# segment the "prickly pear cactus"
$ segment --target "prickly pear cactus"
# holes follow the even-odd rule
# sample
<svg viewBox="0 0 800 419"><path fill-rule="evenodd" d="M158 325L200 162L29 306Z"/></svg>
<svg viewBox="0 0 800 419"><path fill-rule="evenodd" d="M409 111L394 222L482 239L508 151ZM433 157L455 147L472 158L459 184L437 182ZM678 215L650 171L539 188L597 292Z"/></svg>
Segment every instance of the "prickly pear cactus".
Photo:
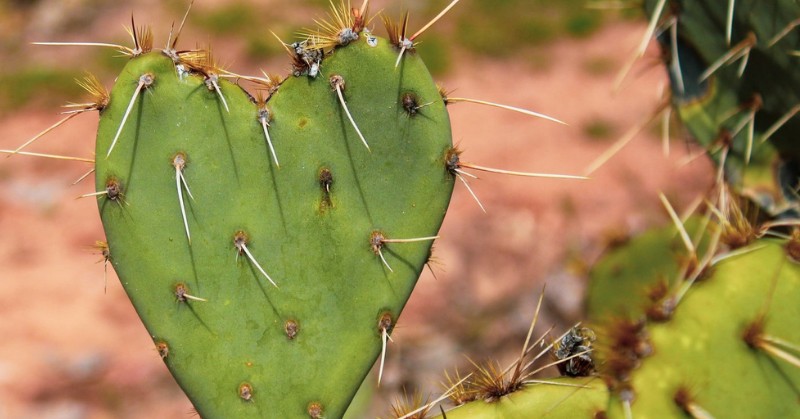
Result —
<svg viewBox="0 0 800 419"><path fill-rule="evenodd" d="M135 54L118 77L98 128L96 175L98 202L114 268L169 369L203 417L340 417L376 359L420 274L449 202L454 182L445 160L452 147L448 115L437 88L419 57L407 51L398 61L400 47L364 31L364 17L354 10L333 46L316 39L290 45L295 75L278 84L274 79L260 80L265 95L258 100L226 80L205 51L151 51L139 32Z"/></svg>
<svg viewBox="0 0 800 419"><path fill-rule="evenodd" d="M800 33L797 29L800 7L797 2L789 0L766 3L750 0L739 0L726 2L649 0L644 3L647 13L661 20L664 30L659 38L672 84L672 103L686 127L717 163L724 165L726 179L739 189L753 194L773 212L785 211L787 203L796 207L797 161L800 154L795 140L800 132L800 121L796 116L800 110L800 74L796 70L796 56L800 40ZM773 165L777 165L780 188L774 186ZM756 188L771 191L773 196L755 192Z"/></svg>
<svg viewBox="0 0 800 419"><path fill-rule="evenodd" d="M742 249L739 253L708 267L706 276L691 287L668 318L627 320L620 316L604 325L598 337L598 356L602 372L612 391L608 417L680 417L684 414L695 417L792 417L797 410L797 386L800 381L800 370L790 342L800 341L797 328L800 270L787 250L795 247L797 243L762 240Z"/></svg>

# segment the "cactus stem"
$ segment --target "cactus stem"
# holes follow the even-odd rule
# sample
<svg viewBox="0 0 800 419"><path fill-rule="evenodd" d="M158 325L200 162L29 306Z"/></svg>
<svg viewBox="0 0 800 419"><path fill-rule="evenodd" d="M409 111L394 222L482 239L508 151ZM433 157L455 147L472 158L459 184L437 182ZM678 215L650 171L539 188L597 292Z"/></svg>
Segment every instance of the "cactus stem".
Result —
<svg viewBox="0 0 800 419"><path fill-rule="evenodd" d="M244 231L239 231L235 233L234 240L234 245L237 250L237 260L239 255L244 254L269 281L272 285L278 288L276 284L272 279L265 271L257 261L254 257L250 251L247 246L248 237Z"/></svg>
<svg viewBox="0 0 800 419"><path fill-rule="evenodd" d="M187 300L197 301L202 302L207 302L207 299L194 296L190 294L187 286L182 283L178 283L175 287L174 293L178 302L187 302Z"/></svg>
<svg viewBox="0 0 800 419"><path fill-rule="evenodd" d="M120 125L110 146L107 152L106 158L109 157L118 140L124 126L136 100L142 90L150 87L154 82L154 75L150 73L146 73L140 76L138 83L127 108L120 123Z"/></svg>
<svg viewBox="0 0 800 419"><path fill-rule="evenodd" d="M91 169L85 173L75 181L71 184L74 185L75 185L79 183L85 179L90 175L95 172L95 168L93 168Z"/></svg>
<svg viewBox="0 0 800 419"><path fill-rule="evenodd" d="M37 157L53 159L60 160L64 160L77 161L89 163L95 163L94 159L83 158L68 156L28 152L12 150L0 150L0 154L7 154L11 155L15 154L22 155Z"/></svg>
<svg viewBox="0 0 800 419"><path fill-rule="evenodd" d="M193 196L183 174L186 163L186 156L184 153L180 152L173 157L172 164L175 169L175 176L176 186L180 208L188 242L191 247L191 238L185 207L183 196L183 188L185 188L187 193L192 200L194 200Z"/></svg>
<svg viewBox="0 0 800 419"><path fill-rule="evenodd" d="M450 103L465 102L484 105L498 108L512 111L543 119L565 125L569 125L564 122L556 118L540 113L517 107L486 101L475 99L454 97L443 97L445 104L449 105Z"/></svg>
<svg viewBox="0 0 800 419"><path fill-rule="evenodd" d="M345 81L343 77L339 75L332 75L330 78L330 82L331 86L337 94L339 100L348 118L358 135L362 142L369 151L371 151L369 146L363 135L354 120L348 108L345 100L343 95L343 91L345 88Z"/></svg>
<svg viewBox="0 0 800 419"><path fill-rule="evenodd" d="M706 80L720 68L741 59L742 61L739 68L739 76L743 75L744 69L749 59L749 54L752 48L756 45L757 41L756 35L750 31L745 39L733 47L710 66L701 75L698 80L698 82L702 82Z"/></svg>

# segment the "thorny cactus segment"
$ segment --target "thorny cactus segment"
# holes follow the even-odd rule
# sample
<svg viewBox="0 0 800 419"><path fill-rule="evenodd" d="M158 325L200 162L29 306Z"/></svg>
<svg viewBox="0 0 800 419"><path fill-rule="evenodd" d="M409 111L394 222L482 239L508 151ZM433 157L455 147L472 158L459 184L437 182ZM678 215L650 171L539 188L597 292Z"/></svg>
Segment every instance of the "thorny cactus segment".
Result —
<svg viewBox="0 0 800 419"><path fill-rule="evenodd" d="M646 325L653 351L631 373L627 388L613 394L608 417L626 417L624 399L630 400L630 412L634 418L681 417L687 413L695 417L795 417L798 410L798 387L800 383L800 356L797 352L800 332L796 326L800 313L800 267L789 260L784 243L762 239L747 247L747 251L719 262L710 276L689 291L669 321ZM711 416L701 416L702 411Z"/></svg>
<svg viewBox="0 0 800 419"><path fill-rule="evenodd" d="M796 52L800 43L800 33L797 29L800 16L800 4L792 0L780 0L767 4L753 0L707 1L669 1L661 10L655 9L666 2L655 0L647 0L644 5L648 15L657 14L664 30L659 38L672 86L671 102L684 124L717 163L724 165L726 178L739 190L767 185L771 179L771 165L778 155L782 165L795 165L800 156L800 149L796 140L800 134L800 75L797 69ZM789 179L780 179L782 184L796 188L798 176L793 172ZM797 206L796 194L786 194L783 199ZM767 206L774 207L776 203L766 202ZM776 194L781 192L770 185Z"/></svg>
<svg viewBox="0 0 800 419"><path fill-rule="evenodd" d="M591 322L599 322L604 323L617 316L624 316L635 319L645 315L646 310L657 301L661 300L684 272L691 269L696 265L695 256L691 254L682 243L676 228L672 226L651 229L619 247L609 249L608 253L592 268L586 300L587 319ZM692 217L685 224L685 229L691 234L696 234L697 229L703 226L699 217ZM697 246L699 254L705 253L708 237Z"/></svg>
<svg viewBox="0 0 800 419"><path fill-rule="evenodd" d="M577 378L563 377L554 379L547 379L538 384L530 384L517 391L492 402L478 400L470 402L446 412L446 416L437 416L436 419L493 419L497 418L516 419L538 418L540 417L569 419L574 418L595 418L606 409L609 399L609 394L603 382L595 377L581 377Z"/></svg>
<svg viewBox="0 0 800 419"><path fill-rule="evenodd" d="M203 417L318 417L339 418L385 345L385 334L376 333L376 316L385 311L399 315L426 261L450 199L455 179L447 175L441 156L452 146L449 119L436 87L418 55L407 54L395 69L398 50L384 39L362 36L325 57L321 70L325 77L289 77L268 99L257 102L240 87L185 65L180 72L170 56L155 51L131 59L119 76L100 121L97 142L97 200L117 274L151 335L170 345L162 358ZM428 240L396 240L381 250L389 271L365 242L375 228L401 238L424 237ZM425 105L413 119L404 109L401 96L411 91ZM346 90L332 90L328 77L339 74L346 82ZM119 187L109 188L109 178Z"/></svg>

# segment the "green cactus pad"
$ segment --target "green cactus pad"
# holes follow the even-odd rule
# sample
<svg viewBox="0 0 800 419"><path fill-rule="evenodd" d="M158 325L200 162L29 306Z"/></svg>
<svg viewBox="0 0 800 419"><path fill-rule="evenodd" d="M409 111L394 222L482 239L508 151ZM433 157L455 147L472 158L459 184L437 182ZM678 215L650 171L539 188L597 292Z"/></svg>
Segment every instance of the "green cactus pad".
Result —
<svg viewBox="0 0 800 419"><path fill-rule="evenodd" d="M543 380L553 384L535 384L527 385L522 389L491 402L480 400L470 402L446 412L446 416L438 416L435 418L460 419L523 419L544 417L551 418L593 418L604 411L607 405L609 397L608 392L603 382L596 377L568 378L562 378Z"/></svg>
<svg viewBox="0 0 800 419"><path fill-rule="evenodd" d="M670 1L662 14L662 22L675 17L677 25L675 46L669 29L660 36L672 85L672 102L685 125L701 145L707 148L718 164L725 155L726 178L736 187L757 195L753 190L766 188L775 195L759 194L774 209L785 200L796 204L796 196L788 193L773 203L782 190L773 187L773 163L795 165L800 153L796 139L800 133L800 121L797 117L797 107L800 103L800 72L796 71L797 61L793 54L800 44L800 33L794 26L800 16L800 4L792 0L783 0L766 3L753 0L737 0L732 2L720 1ZM793 172L789 179L780 178L781 183L796 187L798 176ZM647 0L644 5L648 14L652 14L659 0ZM751 111L755 111L752 136L747 122ZM710 69L720 64L707 79L702 79ZM733 5L732 19L728 19L729 5ZM729 26L731 31L730 42L725 38ZM784 117L788 118L783 125L778 124Z"/></svg>
<svg viewBox="0 0 800 419"><path fill-rule="evenodd" d="M692 287L678 306L672 318L664 323L651 323L647 327L652 354L641 361L641 366L633 370L628 384L633 396L632 416L636 418L682 417L686 414L695 417L797 417L800 368L758 347L757 339L769 337L796 344L800 341L800 331L797 320L800 316L800 267L787 256L786 243L761 240L744 249L750 251L722 261L714 267L710 276ZM612 396L608 417L626 418L618 396Z"/></svg>
<svg viewBox="0 0 800 419"><path fill-rule="evenodd" d="M632 319L638 319L644 316L646 308L653 303L652 298L661 287L669 287L673 285L683 266L688 262L690 257L675 227L671 225L663 228L652 229L634 238L620 247L612 249L592 268L586 299L586 313L588 321L602 324L614 317L626 317ZM686 230L692 234L702 225L698 217L692 217L685 224ZM707 245L707 240L702 240L699 247L699 252L703 253Z"/></svg>
<svg viewBox="0 0 800 419"><path fill-rule="evenodd" d="M121 73L101 118L97 140L97 182L99 207L116 272L171 372L203 417L340 417L382 349L382 327L391 331L429 255L431 242L393 243L381 240L436 236L449 202L454 180L445 168L445 155L452 146L449 118L435 85L418 55L406 54L396 69L397 50L382 38L368 43L362 39L327 56L317 77L294 77L285 81L267 103L270 138L276 153L272 155L259 119L262 110L242 88L223 80L216 81L219 92L200 75L178 72L171 59L157 51L132 59ZM340 74L346 83L342 93L353 118L371 148L362 144L328 78ZM411 95L422 107L410 115L403 106L403 97ZM131 101L143 75L151 77L135 99ZM181 190L186 220L185 224L177 191ZM119 129L118 142L109 150Z"/></svg>

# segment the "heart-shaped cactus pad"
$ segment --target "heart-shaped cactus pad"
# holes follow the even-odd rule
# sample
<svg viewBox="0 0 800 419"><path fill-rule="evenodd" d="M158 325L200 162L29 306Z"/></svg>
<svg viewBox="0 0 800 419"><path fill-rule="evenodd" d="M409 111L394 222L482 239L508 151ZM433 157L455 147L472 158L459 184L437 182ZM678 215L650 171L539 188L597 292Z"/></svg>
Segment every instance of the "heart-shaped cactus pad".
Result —
<svg viewBox="0 0 800 419"><path fill-rule="evenodd" d="M454 182L451 131L446 105L420 57L411 51L400 52L405 38L393 41L374 37L356 23L354 31L343 30L340 44L320 49L320 38L286 46L293 56L294 74L281 83L273 79L250 79L263 88L251 95L215 66L207 51L140 51L140 43L118 78L100 120L97 140L96 177L99 207L114 268L170 371L203 417L340 417L378 357L426 262L450 200Z"/></svg>

